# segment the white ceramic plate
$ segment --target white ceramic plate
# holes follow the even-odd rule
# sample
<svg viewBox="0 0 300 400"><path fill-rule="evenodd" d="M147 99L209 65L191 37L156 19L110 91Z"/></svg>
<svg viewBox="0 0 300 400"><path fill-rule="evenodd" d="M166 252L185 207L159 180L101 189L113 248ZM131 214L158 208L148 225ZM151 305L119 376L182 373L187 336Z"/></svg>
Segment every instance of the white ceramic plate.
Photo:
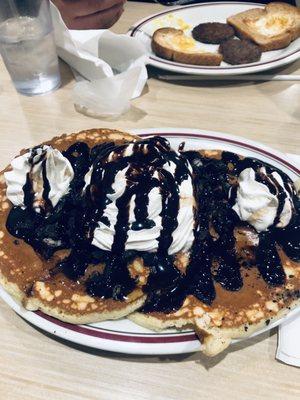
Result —
<svg viewBox="0 0 300 400"><path fill-rule="evenodd" d="M0 287L0 297L17 313L27 321L49 333L75 343L99 349L130 354L144 354L153 355L186 353L200 350L200 343L193 331L189 330L179 332L171 329L158 333L143 328L126 319L111 321L88 325L74 325L63 322L39 312L31 312L26 310ZM167 137L173 147L177 148L180 143L185 141L187 149L222 149L238 153L242 155L259 158L279 168L294 180L300 177L300 171L295 164L283 154L270 148L248 140L244 138L215 132L177 128L163 128L132 131L140 136L159 135ZM267 326L254 334L256 335L268 330L280 324L282 320ZM289 313L288 319L300 311L299 308Z"/></svg>
<svg viewBox="0 0 300 400"><path fill-rule="evenodd" d="M288 47L280 50L267 52L263 53L260 61L251 64L235 65L230 65L224 62L219 66L199 66L174 62L157 57L151 50L151 37L156 29L167 26L172 26L176 28L183 28L182 23L183 21L191 26L185 31L189 35L194 26L204 22L226 22L227 17L252 8L265 8L263 4L230 1L228 2L217 2L197 4L190 5L172 8L167 8L167 10L150 16L136 23L130 30L130 35L137 38L144 43L149 52L149 64L162 69L174 72L181 73L203 75L235 75L255 73L286 65L300 58L300 38L291 43ZM213 52L217 51L219 45L211 45L199 43L198 47Z"/></svg>

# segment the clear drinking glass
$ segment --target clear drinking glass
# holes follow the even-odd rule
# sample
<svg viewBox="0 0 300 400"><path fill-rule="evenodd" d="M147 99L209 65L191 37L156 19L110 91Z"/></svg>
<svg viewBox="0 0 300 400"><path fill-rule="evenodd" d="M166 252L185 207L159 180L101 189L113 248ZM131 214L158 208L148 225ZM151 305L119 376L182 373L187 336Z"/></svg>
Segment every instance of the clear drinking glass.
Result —
<svg viewBox="0 0 300 400"><path fill-rule="evenodd" d="M53 90L59 87L61 82L58 64L58 59L55 46L49 4L49 0L0 0L0 52L13 82L18 92L27 95L36 95L45 93Z"/></svg>

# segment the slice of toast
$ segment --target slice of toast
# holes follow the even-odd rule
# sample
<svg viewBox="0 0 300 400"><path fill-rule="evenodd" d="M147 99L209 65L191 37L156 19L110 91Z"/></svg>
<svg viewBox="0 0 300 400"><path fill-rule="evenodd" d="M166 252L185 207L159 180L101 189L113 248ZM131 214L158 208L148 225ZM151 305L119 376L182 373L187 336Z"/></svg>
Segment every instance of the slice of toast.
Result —
<svg viewBox="0 0 300 400"><path fill-rule="evenodd" d="M300 37L300 9L285 3L269 3L264 9L260 8L251 9L241 13L232 16L227 19L227 23L231 25L235 28L237 36L254 41L256 43L261 47L262 51L266 51L275 50L287 47L291 42Z"/></svg>
<svg viewBox="0 0 300 400"><path fill-rule="evenodd" d="M160 28L154 32L152 39L152 51L158 56L162 58L186 64L218 66L222 60L222 55L217 52L214 53L202 51L197 47L194 39L185 35L185 34L182 30L173 28Z"/></svg>

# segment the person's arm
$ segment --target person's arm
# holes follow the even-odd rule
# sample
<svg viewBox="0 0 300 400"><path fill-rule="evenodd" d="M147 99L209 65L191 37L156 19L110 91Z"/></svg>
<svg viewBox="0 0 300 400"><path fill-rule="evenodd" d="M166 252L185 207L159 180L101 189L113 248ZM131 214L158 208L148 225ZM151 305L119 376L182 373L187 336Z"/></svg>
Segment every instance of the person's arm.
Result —
<svg viewBox="0 0 300 400"><path fill-rule="evenodd" d="M123 6L126 0L51 0L58 8L67 27L71 29L103 29L110 28L121 16L124 10Z"/></svg>

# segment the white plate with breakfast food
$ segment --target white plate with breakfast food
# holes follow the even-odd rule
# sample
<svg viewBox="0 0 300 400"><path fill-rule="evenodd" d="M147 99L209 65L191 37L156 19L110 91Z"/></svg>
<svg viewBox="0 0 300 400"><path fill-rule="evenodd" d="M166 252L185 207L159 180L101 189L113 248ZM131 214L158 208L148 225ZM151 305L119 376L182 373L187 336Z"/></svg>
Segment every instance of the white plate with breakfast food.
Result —
<svg viewBox="0 0 300 400"><path fill-rule="evenodd" d="M57 137L31 149L23 150L0 175L0 296L18 314L37 327L72 342L99 349L132 354L176 354L201 350L211 356L218 354L235 341L244 339L270 329L299 311L300 297L300 208L298 195L300 171L295 164L284 155L263 145L242 138L215 132L177 128L161 128L135 131L136 136L118 131L98 129Z"/></svg>
<svg viewBox="0 0 300 400"><path fill-rule="evenodd" d="M254 73L280 67L295 61L300 58L300 9L285 3L274 3L264 4L228 1L196 4L172 8L150 16L136 23L130 30L130 35L143 42L149 53L149 64L162 69L179 73L206 75L236 75Z"/></svg>

